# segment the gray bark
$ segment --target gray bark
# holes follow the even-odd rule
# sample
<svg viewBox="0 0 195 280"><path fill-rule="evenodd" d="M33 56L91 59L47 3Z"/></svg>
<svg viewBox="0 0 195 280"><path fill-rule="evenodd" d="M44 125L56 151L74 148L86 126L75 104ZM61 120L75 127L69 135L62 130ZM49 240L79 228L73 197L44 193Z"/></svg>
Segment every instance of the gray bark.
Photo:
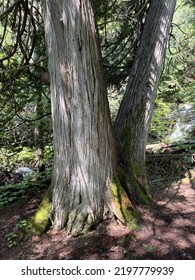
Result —
<svg viewBox="0 0 195 280"><path fill-rule="evenodd" d="M52 200L52 212L53 228L60 229L67 225L68 231L75 235L83 232L102 219L107 201L106 195L109 183L112 177L113 167L116 163L107 96L105 83L103 81L103 75L96 26L94 22L94 13L89 0L82 1L78 0L44 0L45 21L45 29L48 52L53 125L54 151L54 158L52 184L53 189Z"/></svg>
<svg viewBox="0 0 195 280"><path fill-rule="evenodd" d="M134 61L130 75L125 95L122 101L115 123L115 133L121 161L127 168L131 170L134 176L138 179L141 184L146 185L147 183L147 179L145 169L145 151L151 120L154 105L165 52L168 37L176 2L176 0L152 0L149 8L139 46Z"/></svg>

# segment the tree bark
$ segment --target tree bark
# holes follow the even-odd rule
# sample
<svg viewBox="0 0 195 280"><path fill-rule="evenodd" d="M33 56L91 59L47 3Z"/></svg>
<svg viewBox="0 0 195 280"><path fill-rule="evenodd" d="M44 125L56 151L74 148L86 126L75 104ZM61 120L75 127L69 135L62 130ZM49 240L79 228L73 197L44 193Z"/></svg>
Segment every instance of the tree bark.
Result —
<svg viewBox="0 0 195 280"><path fill-rule="evenodd" d="M85 232L93 225L102 220L106 207L109 203L107 196L108 187L112 179L113 171L116 166L116 155L112 132L108 103L107 98L106 86L104 82L98 38L91 1L87 0L83 1L77 0L44 0L45 21L45 29L48 51L53 125L54 151L54 157L52 183L52 213L51 217L54 229L61 229L67 225L68 231L75 235Z"/></svg>
<svg viewBox="0 0 195 280"><path fill-rule="evenodd" d="M34 132L35 138L36 158L36 160L35 167L37 172L43 172L45 168L43 161L44 155L44 126L42 116L43 118L43 107L42 94L40 90L38 93L37 91L36 106L36 116L37 120L35 123L35 128Z"/></svg>
<svg viewBox="0 0 195 280"><path fill-rule="evenodd" d="M132 177L149 191L149 184L147 178L145 166L145 151L151 120L153 110L160 76L168 37L176 2L176 0L152 0L150 4L139 46L134 61L130 75L126 91L118 112L114 127L115 131L117 144L119 151L120 159L122 163L127 169L131 171Z"/></svg>

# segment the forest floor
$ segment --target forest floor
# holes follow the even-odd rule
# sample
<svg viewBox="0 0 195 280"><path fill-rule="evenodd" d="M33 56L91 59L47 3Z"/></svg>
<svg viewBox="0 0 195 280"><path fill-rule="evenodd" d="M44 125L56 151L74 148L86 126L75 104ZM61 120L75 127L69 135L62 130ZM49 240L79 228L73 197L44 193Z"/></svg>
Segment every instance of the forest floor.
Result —
<svg viewBox="0 0 195 280"><path fill-rule="evenodd" d="M15 226L18 222L20 225L34 213L43 195L43 191L35 194L25 199L13 203L0 210L0 259L24 259L28 260L47 259L88 260L96 259L105 260L125 260L168 259L195 259L195 189L192 182L192 178L181 179L183 175L182 173L179 180L175 180L166 179L153 174L151 177L152 189L157 206L156 210L149 210L142 208L138 209L142 215L143 223L135 231L131 232L123 225L115 220L108 222L103 222L95 229L84 235L74 238L70 237L65 230L55 231L51 229L40 237L35 237L24 239L21 229ZM10 237L6 238L7 233Z"/></svg>

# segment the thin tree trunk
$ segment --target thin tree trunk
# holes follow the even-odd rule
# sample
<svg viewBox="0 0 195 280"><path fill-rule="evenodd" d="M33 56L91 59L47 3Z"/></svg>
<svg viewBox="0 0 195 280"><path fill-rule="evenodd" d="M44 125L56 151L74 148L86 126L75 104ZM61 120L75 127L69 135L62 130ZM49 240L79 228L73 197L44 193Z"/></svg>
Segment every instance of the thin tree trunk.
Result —
<svg viewBox="0 0 195 280"><path fill-rule="evenodd" d="M44 154L44 134L45 130L43 120L44 111L43 106L43 97L41 88L36 89L36 105L35 109L36 117L34 133L35 141L36 156L35 161L35 167L37 172L42 172L45 170L45 166L43 162ZM38 13L39 9L40 9L41 5L38 1L39 0L33 0L32 11L33 17L36 21L37 23L41 23L40 13ZM36 46L36 48L34 49L32 57L34 61L40 60L39 51L40 46ZM34 72L35 76L39 77L39 70L35 67ZM37 33L38 31L38 26L37 28Z"/></svg>
<svg viewBox="0 0 195 280"><path fill-rule="evenodd" d="M149 193L148 183L145 166L145 150L150 126L152 114L157 92L158 85L162 67L168 37L176 2L176 0L152 0L146 18L146 20L137 53L134 60L125 95L122 101L114 126L119 153L121 162L127 169L131 171L132 177L143 186L145 186Z"/></svg>
<svg viewBox="0 0 195 280"><path fill-rule="evenodd" d="M116 165L116 159L107 98L106 88L103 77L97 33L91 1L69 0L47 0L44 1L45 19L45 30L48 49L50 80L52 110L53 122L54 156L52 187L52 220L54 229L60 229L67 225L68 230L73 234L79 234L90 228L94 224L102 220L105 210L105 205L108 203L107 198L107 192L109 184L112 180L113 171Z"/></svg>
<svg viewBox="0 0 195 280"><path fill-rule="evenodd" d="M36 158L35 169L36 167L37 172L41 172L44 171L44 165L43 161L44 153L44 144L43 140L44 136L44 126L42 117L43 115L43 107L42 94L40 90L38 93L37 91L36 109L36 116L37 120L35 124L35 128L34 132L35 138Z"/></svg>

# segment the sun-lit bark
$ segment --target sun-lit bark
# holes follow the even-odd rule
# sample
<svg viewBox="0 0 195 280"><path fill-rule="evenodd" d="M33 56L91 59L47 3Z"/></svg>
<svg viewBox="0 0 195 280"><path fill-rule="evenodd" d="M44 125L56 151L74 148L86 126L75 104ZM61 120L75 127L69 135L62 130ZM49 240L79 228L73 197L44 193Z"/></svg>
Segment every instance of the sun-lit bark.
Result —
<svg viewBox="0 0 195 280"><path fill-rule="evenodd" d="M103 217L107 203L107 188L112 179L113 171L116 164L115 152L105 83L102 71L98 38L91 1L87 0L83 1L77 0L44 0L45 21L45 30L48 52L53 123L54 153L54 158L52 184L52 221L54 229L60 229L67 225L68 230L73 234L78 234L83 232L98 222L103 219Z"/></svg>

